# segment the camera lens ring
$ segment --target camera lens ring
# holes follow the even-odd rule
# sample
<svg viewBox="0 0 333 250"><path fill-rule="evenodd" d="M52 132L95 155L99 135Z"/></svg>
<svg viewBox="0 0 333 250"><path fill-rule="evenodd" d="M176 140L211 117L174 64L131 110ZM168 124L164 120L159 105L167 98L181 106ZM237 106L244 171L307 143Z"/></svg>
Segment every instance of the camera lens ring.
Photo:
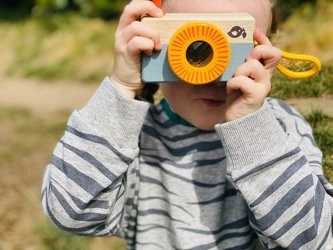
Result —
<svg viewBox="0 0 333 250"><path fill-rule="evenodd" d="M193 21L195 22L190 22L178 28L170 40L168 47L168 53L167 51L169 65L174 74L182 81L192 84L206 84L212 82L221 76L230 63L231 51L228 39L224 33L217 27L211 23L203 21ZM212 50L208 59L203 63L198 66L198 65L189 61L188 52L189 47L197 42L206 43Z"/></svg>

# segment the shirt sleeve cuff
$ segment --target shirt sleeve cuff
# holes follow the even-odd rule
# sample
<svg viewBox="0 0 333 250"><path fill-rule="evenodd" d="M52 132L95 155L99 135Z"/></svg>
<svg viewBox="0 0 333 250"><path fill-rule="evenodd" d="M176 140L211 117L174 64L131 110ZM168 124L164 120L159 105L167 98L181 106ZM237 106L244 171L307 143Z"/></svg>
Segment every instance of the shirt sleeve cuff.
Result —
<svg viewBox="0 0 333 250"><path fill-rule="evenodd" d="M215 128L218 134L220 135L227 159L228 172L235 170L239 170L246 167L249 168L264 164L277 157L287 150L293 147L295 145L288 145L288 135L284 132L282 127L274 115L268 103L264 102L263 106L257 111L249 115L233 121L221 124L217 124Z"/></svg>
<svg viewBox="0 0 333 250"><path fill-rule="evenodd" d="M109 78L105 78L105 79L86 105L80 110L78 112L82 119L91 126L102 136L115 142L119 147L134 148L138 147L138 139L149 105L148 103L127 98L120 93L113 85Z"/></svg>

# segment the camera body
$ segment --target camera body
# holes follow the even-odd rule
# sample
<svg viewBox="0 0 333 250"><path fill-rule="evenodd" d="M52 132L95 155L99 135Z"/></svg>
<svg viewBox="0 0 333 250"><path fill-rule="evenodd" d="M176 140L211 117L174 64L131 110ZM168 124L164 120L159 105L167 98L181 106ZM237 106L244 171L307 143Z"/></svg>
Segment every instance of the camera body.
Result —
<svg viewBox="0 0 333 250"><path fill-rule="evenodd" d="M232 78L235 71L245 60L254 47L253 34L255 27L255 19L248 14L244 13L168 13L160 18L144 17L141 21L147 23L159 32L162 45L161 51L155 51L152 56L142 54L142 80L146 83L183 82L194 84L205 84L213 82L225 82Z"/></svg>

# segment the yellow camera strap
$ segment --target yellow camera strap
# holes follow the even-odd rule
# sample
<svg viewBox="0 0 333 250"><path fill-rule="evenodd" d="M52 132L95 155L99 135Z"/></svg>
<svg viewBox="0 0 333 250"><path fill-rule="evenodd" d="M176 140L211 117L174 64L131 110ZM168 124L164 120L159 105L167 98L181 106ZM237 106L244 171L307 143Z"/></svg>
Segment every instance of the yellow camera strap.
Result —
<svg viewBox="0 0 333 250"><path fill-rule="evenodd" d="M321 63L319 59L313 56L309 55L299 54L282 51L282 58L287 60L294 61L309 62L313 65L310 69L303 71L295 71L287 67L283 64L280 62L277 68L281 73L291 78L297 79L301 79L311 77L320 71L321 67Z"/></svg>

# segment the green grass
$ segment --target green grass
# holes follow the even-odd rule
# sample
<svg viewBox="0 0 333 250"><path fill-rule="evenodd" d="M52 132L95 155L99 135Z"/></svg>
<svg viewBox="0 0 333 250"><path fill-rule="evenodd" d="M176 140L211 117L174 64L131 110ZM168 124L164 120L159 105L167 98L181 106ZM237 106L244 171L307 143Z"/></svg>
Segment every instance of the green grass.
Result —
<svg viewBox="0 0 333 250"><path fill-rule="evenodd" d="M12 234L15 233L20 240L10 241L10 249L25 249L28 244L32 249L45 250L85 250L92 249L94 238L86 236L79 236L62 230L53 225L41 212L40 193L39 195L42 176L45 170L45 166L49 163L53 148L63 133L65 128L69 113L64 111L53 115L47 120L37 117L27 109L19 108L12 108L0 107L0 122L1 126L0 133L0 182L1 192L9 193L10 204L4 201L0 202L0 218L3 218L2 225L0 228L1 244L13 238ZM35 218L28 224L23 225L30 232L26 232L25 237L15 231L22 223L22 217L30 217ZM112 240L108 239L106 243L109 249L124 249L124 242L116 239ZM11 230L4 230L4 224Z"/></svg>
<svg viewBox="0 0 333 250"><path fill-rule="evenodd" d="M0 147L0 164L5 164L9 162L14 161L17 155L24 155L37 148L38 145L44 140L58 138L63 133L68 115L68 113L61 113L55 116L52 120L48 121L42 120L34 116L29 110L21 108L10 108L0 107L0 122L3 133L0 133L1 142Z"/></svg>
<svg viewBox="0 0 333 250"><path fill-rule="evenodd" d="M318 145L322 151L324 156L323 161L324 172L327 179L333 184L333 118L325 114L319 110L315 110L304 117L309 122L313 129L313 133L316 141Z"/></svg>
<svg viewBox="0 0 333 250"><path fill-rule="evenodd" d="M35 227L34 232L39 239L41 247L40 246L41 250L60 250L58 249L65 250L88 250L89 246L90 238L85 236L80 236L69 233L64 231L49 223L45 223L39 225Z"/></svg>
<svg viewBox="0 0 333 250"><path fill-rule="evenodd" d="M0 35L8 39L9 35L11 40L8 45L14 54L6 69L6 74L10 76L16 76L31 77L50 80L73 79L84 82L90 82L99 81L105 77L110 71L112 63L114 36L116 25L115 21L106 22L100 19L90 19L82 17L76 14L70 14L62 15L58 14L47 17L42 17L25 20L19 22L14 25L11 23L0 23Z"/></svg>
<svg viewBox="0 0 333 250"><path fill-rule="evenodd" d="M280 73L275 74L272 80L272 88L271 95L279 98L284 99L299 97L318 97L328 95L333 95L333 65L324 65L319 73L315 76L310 78L304 79L291 79L285 76Z"/></svg>

